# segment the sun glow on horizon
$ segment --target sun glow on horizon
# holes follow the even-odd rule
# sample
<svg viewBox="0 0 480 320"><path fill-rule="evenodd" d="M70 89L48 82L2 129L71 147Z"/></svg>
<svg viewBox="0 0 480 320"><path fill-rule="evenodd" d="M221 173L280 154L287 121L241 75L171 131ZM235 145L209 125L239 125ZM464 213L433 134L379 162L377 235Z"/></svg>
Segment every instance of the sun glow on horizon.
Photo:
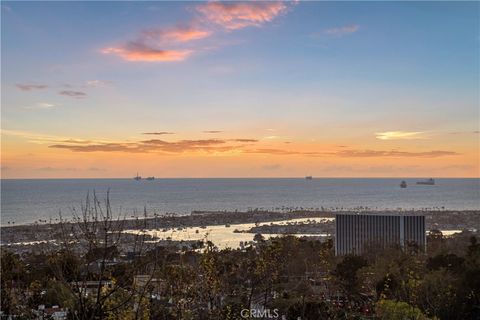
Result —
<svg viewBox="0 0 480 320"><path fill-rule="evenodd" d="M419 12L413 4L351 3L345 6L336 3L281 1L261 2L127 3L115 2L102 4L110 12L108 20L92 3L26 3L3 1L2 6L3 35L2 40L2 178L129 177L138 171L161 177L289 177L310 175L329 177L480 177L478 87L478 16L474 15L476 3L420 4L425 11ZM355 14L361 5L370 7L368 15ZM54 31L64 27L65 31L53 37Z"/></svg>

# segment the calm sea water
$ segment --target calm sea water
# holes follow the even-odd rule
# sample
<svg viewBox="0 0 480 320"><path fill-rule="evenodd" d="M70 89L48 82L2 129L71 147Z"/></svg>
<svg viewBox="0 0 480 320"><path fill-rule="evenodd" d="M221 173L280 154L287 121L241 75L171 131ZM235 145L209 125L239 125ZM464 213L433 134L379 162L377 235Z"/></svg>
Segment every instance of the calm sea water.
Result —
<svg viewBox="0 0 480 320"><path fill-rule="evenodd" d="M60 179L38 180L1 180L1 224L6 226L9 221L18 224L32 223L40 219L56 219L60 210L64 217L69 217L73 207L79 208L87 193L95 191L102 200L106 197L106 190L110 190L110 198L113 208L131 216L136 212L141 215L144 205L152 216L154 212L163 213L189 214L193 210L247 210L253 208L273 209L283 207L324 208L353 208L363 206L378 209L415 209L441 207L449 209L480 209L480 179L436 179L436 186L423 186L414 184L419 179L407 179L408 188L404 189L399 188L400 179L318 179L313 180L297 179L159 179L152 181L135 181L131 179Z"/></svg>

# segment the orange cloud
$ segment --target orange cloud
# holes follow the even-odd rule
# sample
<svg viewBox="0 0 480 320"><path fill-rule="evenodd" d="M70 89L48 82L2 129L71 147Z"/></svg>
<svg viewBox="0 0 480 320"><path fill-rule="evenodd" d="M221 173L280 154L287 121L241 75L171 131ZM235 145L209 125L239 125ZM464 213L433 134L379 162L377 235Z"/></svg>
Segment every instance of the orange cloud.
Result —
<svg viewBox="0 0 480 320"><path fill-rule="evenodd" d="M200 152L210 153L229 152L234 151L238 153L249 154L263 154L279 156L324 157L357 158L434 158L459 155L459 153L452 151L433 150L431 151L414 151L355 149L349 149L338 151L317 151L293 150L278 148L248 148L248 143L255 143L260 142L255 139L243 138L235 139L210 139L167 141L158 139L118 142L92 142L85 140L70 140L57 141L60 143L48 146L51 148L69 150L75 152L115 152L138 153L149 153L153 152L179 154L177 153Z"/></svg>
<svg viewBox="0 0 480 320"><path fill-rule="evenodd" d="M273 2L236 2L226 3L213 1L206 4L200 5L196 7L197 12L203 15L207 21L221 26L229 30L233 30L251 26L258 26L271 21L276 17L286 11L287 7L286 3L277 1Z"/></svg>
<svg viewBox="0 0 480 320"><path fill-rule="evenodd" d="M136 42L130 42L125 45L120 47L111 47L103 49L101 53L108 54L113 54L117 55L123 59L129 61L157 62L167 62L182 61L189 57L193 51L191 50L166 50L158 49L142 43Z"/></svg>
<svg viewBox="0 0 480 320"><path fill-rule="evenodd" d="M135 40L131 41L119 46L108 47L101 50L102 53L116 55L127 61L160 62L167 62L182 61L191 56L194 51L189 43L193 41L203 39L211 36L215 32L212 29L212 24L221 26L229 30L239 29L250 26L259 26L274 19L278 15L286 11L287 7L285 2L276 1L274 2L258 2L232 3L210 2L195 7L197 13L204 17L202 27L200 19L195 18L184 25L178 25L174 27L160 28L151 28L140 32Z"/></svg>
<svg viewBox="0 0 480 320"><path fill-rule="evenodd" d="M183 140L172 142L156 139L152 139L150 140L144 140L136 142L126 142L98 143L85 145L71 144L57 144L49 146L50 148L65 149L76 152L117 152L140 153L156 152L177 153L202 151L207 152L222 152L231 150L237 147L233 146L225 146L226 141L218 139L190 140Z"/></svg>
<svg viewBox="0 0 480 320"><path fill-rule="evenodd" d="M159 28L154 28L146 30L141 33L145 38L155 41L164 42L185 42L202 39L207 37L211 35L210 31L198 28L190 27L176 27L167 29Z"/></svg>
<svg viewBox="0 0 480 320"><path fill-rule="evenodd" d="M260 140L255 139L241 138L237 139L232 139L231 141L239 142L248 143L255 143L259 141Z"/></svg>
<svg viewBox="0 0 480 320"><path fill-rule="evenodd" d="M410 140L421 139L425 139L425 132L417 132L395 131L389 131L387 132L380 132L376 133L376 138L382 140Z"/></svg>
<svg viewBox="0 0 480 320"><path fill-rule="evenodd" d="M344 150L336 152L312 152L296 151L280 149L256 149L252 150L246 150L245 153L277 155L298 155L314 157L329 156L333 156L349 158L409 158L407 157L416 158L434 158L438 157L459 155L457 152L437 150L430 151L416 152L401 151L393 150L388 151L376 150Z"/></svg>
<svg viewBox="0 0 480 320"><path fill-rule="evenodd" d="M159 132L147 132L141 133L144 135L165 135L176 134L173 132L161 131Z"/></svg>
<svg viewBox="0 0 480 320"><path fill-rule="evenodd" d="M416 152L412 152L392 150L388 151L370 150L344 150L334 153L337 155L343 157L401 157L432 158L445 156L449 156L458 155L458 152L437 150L430 151Z"/></svg>

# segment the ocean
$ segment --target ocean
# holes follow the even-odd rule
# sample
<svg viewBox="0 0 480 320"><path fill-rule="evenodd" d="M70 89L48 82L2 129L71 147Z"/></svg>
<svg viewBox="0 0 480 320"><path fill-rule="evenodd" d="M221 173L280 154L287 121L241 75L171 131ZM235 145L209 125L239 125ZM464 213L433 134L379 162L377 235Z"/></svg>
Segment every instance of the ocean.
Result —
<svg viewBox="0 0 480 320"><path fill-rule="evenodd" d="M127 179L73 179L1 180L1 225L34 223L39 220L55 221L59 216L60 211L65 218L70 217L73 208L79 209L87 194L95 192L100 199L105 199L109 189L112 208L117 212L121 212L129 217L142 215L145 206L150 216L156 213L190 214L192 210L234 210L243 211L257 208L261 209L278 210L289 208L315 209L320 208L354 209L360 207L367 207L378 210L387 209L410 209L441 208L458 210L471 209L480 210L480 179L436 179L435 186L415 185L416 179L405 179L408 185L405 190L398 187L402 179L392 178L373 179L329 178L315 178L311 180L290 178L269 179L265 178L207 179L158 179L152 181Z"/></svg>

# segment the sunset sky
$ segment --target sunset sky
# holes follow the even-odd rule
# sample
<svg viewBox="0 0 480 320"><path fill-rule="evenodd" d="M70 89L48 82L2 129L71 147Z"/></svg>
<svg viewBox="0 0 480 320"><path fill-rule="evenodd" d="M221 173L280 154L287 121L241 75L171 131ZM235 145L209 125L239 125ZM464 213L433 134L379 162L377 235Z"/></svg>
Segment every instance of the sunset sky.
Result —
<svg viewBox="0 0 480 320"><path fill-rule="evenodd" d="M2 2L1 123L2 178L73 178L145 176L170 177L345 177L479 177L479 49L479 2L229 2Z"/></svg>

